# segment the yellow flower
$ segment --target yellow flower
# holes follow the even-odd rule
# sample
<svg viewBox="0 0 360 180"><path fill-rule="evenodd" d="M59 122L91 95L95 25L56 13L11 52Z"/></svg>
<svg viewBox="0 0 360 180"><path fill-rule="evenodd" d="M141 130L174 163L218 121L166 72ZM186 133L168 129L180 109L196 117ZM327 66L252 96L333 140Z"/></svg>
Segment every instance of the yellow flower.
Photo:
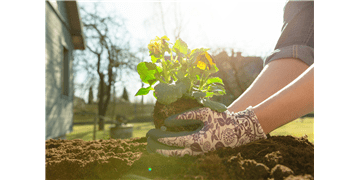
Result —
<svg viewBox="0 0 360 180"><path fill-rule="evenodd" d="M197 66L199 68L202 70L205 70L206 66L206 64L204 62L200 61L198 61Z"/></svg>
<svg viewBox="0 0 360 180"><path fill-rule="evenodd" d="M165 35L160 39L164 41L165 40L169 41L170 39Z"/></svg>
<svg viewBox="0 0 360 180"><path fill-rule="evenodd" d="M154 56L158 56L164 53L165 52L164 49L168 45L166 41L166 40L169 41L169 38L166 36L161 37L163 38L159 38L157 35L156 38L150 41L149 45L148 43L148 48L151 54L156 55Z"/></svg>
<svg viewBox="0 0 360 180"><path fill-rule="evenodd" d="M150 52L151 52L155 55L160 55L161 51L161 40L158 39L158 37L155 39L150 41L149 45L148 43L148 48Z"/></svg>
<svg viewBox="0 0 360 180"><path fill-rule="evenodd" d="M210 55L206 52L204 52L199 55L198 56L196 60L197 66L199 68L203 70L211 68L211 66L215 64L213 60Z"/></svg>

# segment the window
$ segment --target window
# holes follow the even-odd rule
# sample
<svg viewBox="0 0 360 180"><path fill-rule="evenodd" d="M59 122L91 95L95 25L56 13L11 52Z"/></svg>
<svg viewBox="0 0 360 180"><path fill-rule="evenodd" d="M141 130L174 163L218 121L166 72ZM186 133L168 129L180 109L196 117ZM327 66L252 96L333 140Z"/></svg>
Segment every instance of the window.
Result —
<svg viewBox="0 0 360 180"><path fill-rule="evenodd" d="M69 55L68 50L64 47L63 48L62 68L61 81L62 82L61 87L62 85L62 94L68 96L69 94Z"/></svg>

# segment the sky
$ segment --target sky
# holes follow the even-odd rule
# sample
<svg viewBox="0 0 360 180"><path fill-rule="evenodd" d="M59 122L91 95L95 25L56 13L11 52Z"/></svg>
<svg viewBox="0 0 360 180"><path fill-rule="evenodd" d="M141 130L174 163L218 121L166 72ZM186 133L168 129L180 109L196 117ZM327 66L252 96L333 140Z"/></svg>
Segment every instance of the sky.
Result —
<svg viewBox="0 0 360 180"><path fill-rule="evenodd" d="M178 20L182 18L184 30L182 32L181 37L188 45L190 49L203 47L213 49L220 48L231 48L241 52L243 56L259 56L264 58L272 52L279 36L280 36L283 18L283 8L286 2L285 0L259 1L260 0L244 1L205 1L190 1L162 2L162 8L165 15L165 29L171 42L175 41L173 33L175 18L175 13L177 13ZM158 17L160 10L157 2L141 1L100 1L107 11L124 18L128 30L133 38L132 45L138 47L146 47L149 42L157 36L165 36L162 26L154 20ZM135 97L134 95L141 86L140 79L136 80L132 80L125 83L117 83L118 95L122 94L122 90L125 84L130 95L130 101L141 100L141 96ZM156 102L152 95L146 95L143 102ZM80 73L76 79L74 83L81 82L85 75ZM88 5L94 1L83 1L79 0L79 6ZM77 91L74 95L83 97L87 102L87 94L81 94ZM146 56L144 60L149 60L150 56ZM177 8L173 9L175 3Z"/></svg>

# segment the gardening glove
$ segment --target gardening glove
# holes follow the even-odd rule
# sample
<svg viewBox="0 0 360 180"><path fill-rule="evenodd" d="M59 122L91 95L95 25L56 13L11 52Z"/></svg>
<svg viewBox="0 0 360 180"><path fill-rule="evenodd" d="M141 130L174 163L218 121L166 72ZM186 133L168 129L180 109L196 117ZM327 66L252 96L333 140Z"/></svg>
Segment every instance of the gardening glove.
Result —
<svg viewBox="0 0 360 180"><path fill-rule="evenodd" d="M230 113L229 111L221 112L214 111L207 107L197 108L178 114L171 116L164 121L165 127L164 126L160 129L151 129L146 135L148 144L147 147L148 152L153 153L159 153L168 156L183 156L186 154L193 155L197 155L216 150L223 147L231 147L233 148L260 139L266 139L266 136L256 116L251 106L244 111L236 113ZM164 130L168 127L176 127L189 125L193 125L195 124L200 124L201 126L194 131L171 132Z"/></svg>

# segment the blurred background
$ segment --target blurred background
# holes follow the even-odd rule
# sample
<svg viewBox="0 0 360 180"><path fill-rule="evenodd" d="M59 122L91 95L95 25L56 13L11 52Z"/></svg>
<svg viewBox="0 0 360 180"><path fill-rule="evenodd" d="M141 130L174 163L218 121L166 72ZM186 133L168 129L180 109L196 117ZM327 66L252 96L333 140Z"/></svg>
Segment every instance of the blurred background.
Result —
<svg viewBox="0 0 360 180"><path fill-rule="evenodd" d="M152 112L156 100L151 93L145 96L135 96L137 90L143 86L135 66L140 62L150 60L147 44L157 36L167 35L173 43L178 37L185 41L190 49L199 48L210 48L210 52L214 57L219 70L215 75L223 79L227 95L220 97L214 97L215 100L228 105L245 91L262 69L264 60L273 50L281 31L283 10L286 1L255 1L218 2L214 1L207 2L201 1L156 2L136 1L131 2L113 1L46 1L45 9L46 43L45 49L46 59L46 138L77 139L89 140L128 137L143 137L149 129L154 128L152 121ZM313 142L313 113L280 128L271 135L290 135L301 136L305 134L309 135L309 140ZM120 129L125 130L128 134L116 135L116 131Z"/></svg>

